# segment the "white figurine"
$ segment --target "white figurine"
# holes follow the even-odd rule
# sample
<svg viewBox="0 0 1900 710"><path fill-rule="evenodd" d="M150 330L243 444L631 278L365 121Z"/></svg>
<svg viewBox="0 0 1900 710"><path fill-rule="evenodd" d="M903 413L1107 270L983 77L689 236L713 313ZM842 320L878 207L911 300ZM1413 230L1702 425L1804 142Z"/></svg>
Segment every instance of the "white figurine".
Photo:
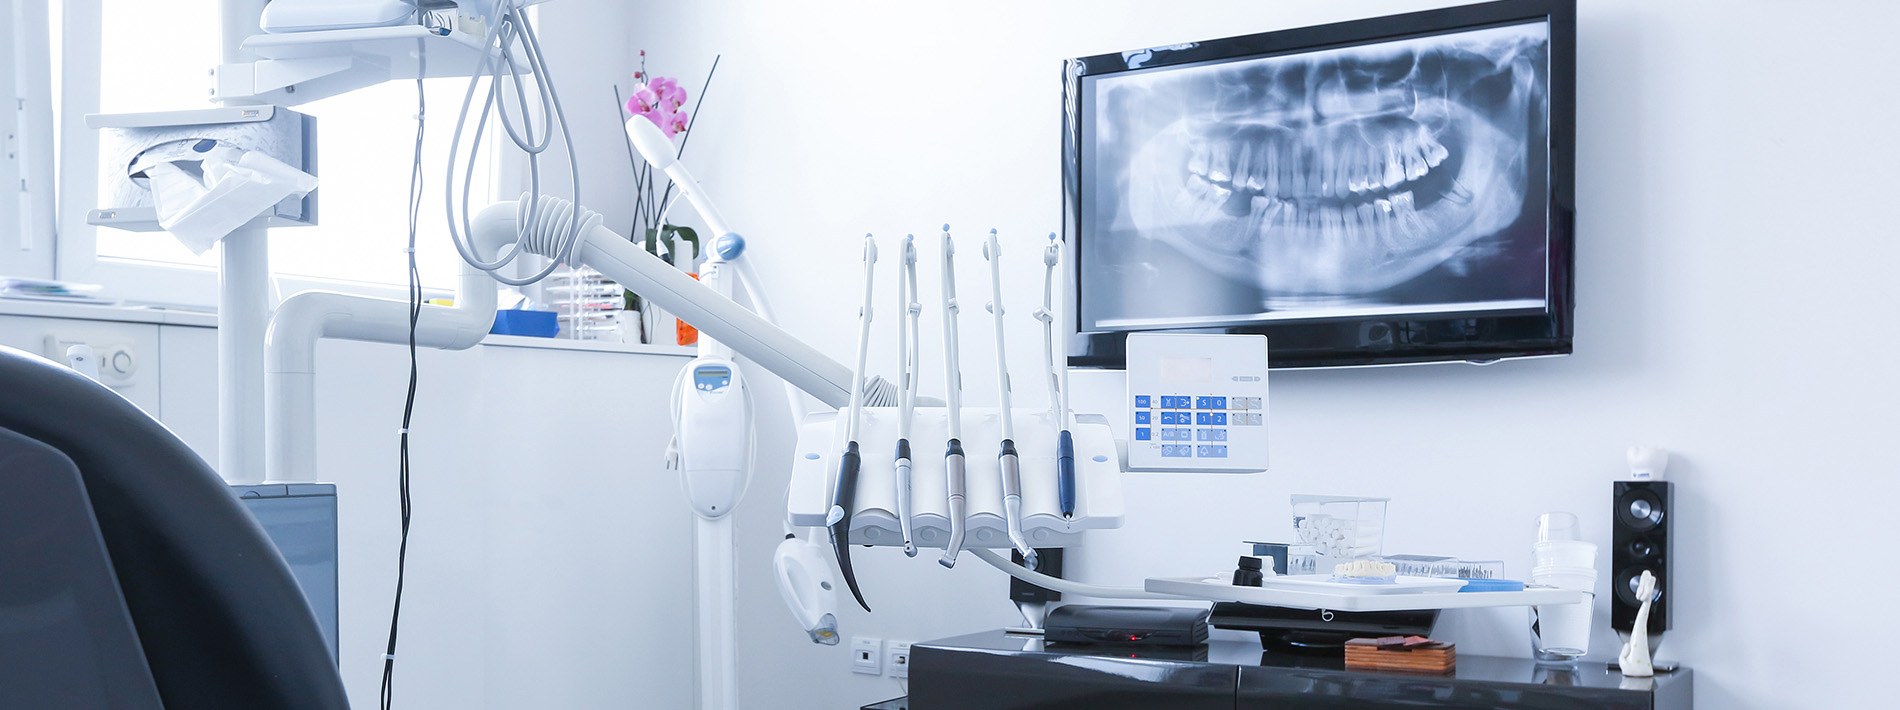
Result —
<svg viewBox="0 0 1900 710"><path fill-rule="evenodd" d="M1623 675L1631 677L1650 677L1655 674L1650 653L1647 628L1649 615L1656 590L1656 579L1650 571L1644 570L1641 575L1637 593L1637 597L1642 603L1635 618L1631 634L1619 657L1619 665Z"/></svg>

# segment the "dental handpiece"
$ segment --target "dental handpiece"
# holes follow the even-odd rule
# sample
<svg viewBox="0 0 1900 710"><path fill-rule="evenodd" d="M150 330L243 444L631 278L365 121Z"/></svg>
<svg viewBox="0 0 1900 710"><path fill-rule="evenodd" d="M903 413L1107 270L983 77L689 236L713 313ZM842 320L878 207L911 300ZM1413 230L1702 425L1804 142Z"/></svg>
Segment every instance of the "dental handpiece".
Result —
<svg viewBox="0 0 1900 710"><path fill-rule="evenodd" d="M1056 268L1059 263L1061 248L1055 233L1050 233L1048 246L1044 249L1045 281L1043 305L1034 312L1034 317L1043 323L1045 363L1047 374L1051 418L1059 429L1057 448L1057 478L1059 503L1065 520L1073 519L1076 497L1076 484L1072 435L1068 423L1069 414L1066 389L1061 381L1067 369L1058 367L1055 352L1054 315L1053 304Z"/></svg>
<svg viewBox="0 0 1900 710"><path fill-rule="evenodd" d="M1013 415L1011 404L1011 392L1006 354L1004 316L1000 267L1000 246L997 230L991 229L982 251L990 266L992 298L988 305L994 325L1002 433L1001 449L999 461L1004 497L1005 517L1009 539L1025 560L1025 566L1033 570L1037 567L1038 555L1026 540L1022 530L1020 458L1014 444Z"/></svg>
<svg viewBox="0 0 1900 710"><path fill-rule="evenodd" d="M965 457L960 438L961 373L960 369L957 318L959 310L955 294L954 243L946 223L942 235L942 278L946 390L946 412L949 436L945 456L945 465L950 533L948 543L939 564L953 569L965 537L967 502L966 498Z"/></svg>
<svg viewBox="0 0 1900 710"><path fill-rule="evenodd" d="M901 251L898 290L899 306L902 312L898 318L900 378L900 428L896 451L897 511L906 556L915 557L917 552L913 534L912 481L913 466L910 442L918 386L919 348L919 322L921 307L917 295L917 256L913 235L906 234Z"/></svg>
<svg viewBox="0 0 1900 710"><path fill-rule="evenodd" d="M840 458L840 464L826 521L842 575L853 596L865 611L870 611L856 580L849 552L849 536L861 459L858 438L864 399L864 378L868 357L870 328L872 321L872 300L877 252L873 238L866 234L864 251L864 296L860 314L860 326L849 414L847 419L846 448Z"/></svg>

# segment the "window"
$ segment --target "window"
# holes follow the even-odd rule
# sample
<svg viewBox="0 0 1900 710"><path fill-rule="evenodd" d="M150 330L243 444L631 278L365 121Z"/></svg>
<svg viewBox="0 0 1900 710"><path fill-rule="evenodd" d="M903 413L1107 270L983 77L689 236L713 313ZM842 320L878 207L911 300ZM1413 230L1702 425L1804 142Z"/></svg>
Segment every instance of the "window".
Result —
<svg viewBox="0 0 1900 710"><path fill-rule="evenodd" d="M66 115L60 122L68 140L60 151L72 177L62 182L60 278L106 284L115 296L137 301L208 306L215 303L218 248L195 256L167 234L132 232L86 225L86 211L96 206L96 133L83 125L83 114L210 108L211 68L220 63L218 0L101 0L92 3L52 0L63 7L64 63L72 74L61 77ZM415 135L416 91L414 81L395 81L290 108L318 118L319 186L318 226L272 229L270 239L272 267L287 293L315 286L389 294L406 280L407 201ZM424 185L417 253L419 271L425 287L452 289L460 260L447 234L443 198L450 133L467 83L465 77L425 81L429 118L424 150ZM480 154L472 200L479 206L494 193L489 189L494 153L491 142ZM89 82L84 73L96 66L97 82Z"/></svg>

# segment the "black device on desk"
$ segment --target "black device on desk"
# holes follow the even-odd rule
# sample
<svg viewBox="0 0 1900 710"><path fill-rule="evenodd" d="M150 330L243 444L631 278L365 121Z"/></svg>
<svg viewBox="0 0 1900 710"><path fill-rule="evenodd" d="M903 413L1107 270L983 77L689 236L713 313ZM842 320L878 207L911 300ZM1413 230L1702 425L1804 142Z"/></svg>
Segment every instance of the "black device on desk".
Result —
<svg viewBox="0 0 1900 710"><path fill-rule="evenodd" d="M1205 643L1208 636L1208 610L1186 608L1065 605L1050 612L1044 623L1044 641L1055 644L1106 644L1126 646L1193 646Z"/></svg>
<svg viewBox="0 0 1900 710"><path fill-rule="evenodd" d="M1275 607L1233 602L1221 602L1213 605L1208 622L1215 628L1258 632L1263 649L1272 652L1338 657L1343 654L1345 642L1355 638L1374 638L1390 636L1431 636L1439 615L1439 610L1376 612L1342 612Z"/></svg>

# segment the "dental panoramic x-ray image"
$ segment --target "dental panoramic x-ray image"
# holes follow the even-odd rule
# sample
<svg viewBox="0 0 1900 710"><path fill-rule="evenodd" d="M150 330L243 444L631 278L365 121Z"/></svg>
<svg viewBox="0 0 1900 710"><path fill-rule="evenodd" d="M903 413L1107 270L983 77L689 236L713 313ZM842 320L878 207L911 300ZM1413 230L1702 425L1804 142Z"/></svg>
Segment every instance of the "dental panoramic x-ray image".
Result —
<svg viewBox="0 0 1900 710"><path fill-rule="evenodd" d="M1298 54L1111 74L1093 80L1092 121L1083 151L1081 318L1089 329L1213 326L1333 317L1543 309L1547 303L1548 24L1530 23Z"/></svg>

